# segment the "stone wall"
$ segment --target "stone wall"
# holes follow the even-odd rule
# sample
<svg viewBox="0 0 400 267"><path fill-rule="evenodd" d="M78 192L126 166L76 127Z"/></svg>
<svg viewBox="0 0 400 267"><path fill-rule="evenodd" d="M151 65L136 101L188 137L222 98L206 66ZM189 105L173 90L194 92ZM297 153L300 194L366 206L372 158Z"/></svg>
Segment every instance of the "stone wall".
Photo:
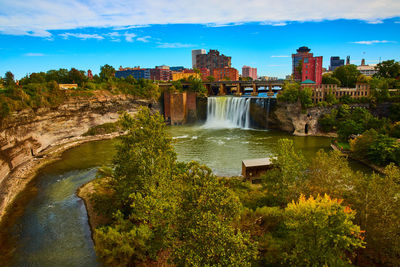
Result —
<svg viewBox="0 0 400 267"><path fill-rule="evenodd" d="M185 92L181 93L171 92L164 92L164 115L165 119L169 124L174 125L181 125L187 123L194 123L198 121L197 110L197 94L194 92Z"/></svg>

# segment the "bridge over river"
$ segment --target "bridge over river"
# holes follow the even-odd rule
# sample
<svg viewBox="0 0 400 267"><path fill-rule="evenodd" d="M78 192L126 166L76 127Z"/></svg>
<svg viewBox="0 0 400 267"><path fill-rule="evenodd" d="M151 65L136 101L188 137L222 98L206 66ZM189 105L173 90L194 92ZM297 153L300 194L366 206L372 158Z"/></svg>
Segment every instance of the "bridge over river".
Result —
<svg viewBox="0 0 400 267"><path fill-rule="evenodd" d="M252 89L252 94L257 95L260 90L267 92L268 96L273 96L277 92L281 90L285 80L281 80L267 81L224 81L202 82L207 89L209 96L216 95L221 95L232 94L241 95L245 93L245 89ZM168 82L166 83L159 83L160 88L167 89L174 84ZM183 82L182 84L184 88L190 86L190 83Z"/></svg>

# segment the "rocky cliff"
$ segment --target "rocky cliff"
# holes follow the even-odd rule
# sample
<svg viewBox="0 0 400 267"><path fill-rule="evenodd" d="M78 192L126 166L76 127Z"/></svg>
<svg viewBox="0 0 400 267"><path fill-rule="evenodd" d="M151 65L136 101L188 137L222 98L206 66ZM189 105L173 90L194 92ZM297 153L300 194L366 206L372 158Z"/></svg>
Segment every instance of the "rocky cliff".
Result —
<svg viewBox="0 0 400 267"><path fill-rule="evenodd" d="M318 126L318 119L323 115L331 112L331 110L336 106L326 107L316 107L310 108L306 110L302 110L300 103L279 103L276 107L271 113L269 120L271 127L277 128L281 130L286 131L298 136L315 135L327 135L319 131Z"/></svg>
<svg viewBox="0 0 400 267"><path fill-rule="evenodd" d="M21 166L38 157L53 146L62 144L80 136L90 128L97 125L118 120L120 111L125 111L132 114L136 112L139 106L148 106L155 110L159 110L159 104L145 100L138 100L131 96L123 95L112 95L106 92L96 92L95 96L87 97L71 97L58 107L50 108L43 108L35 110L24 110L13 114L9 117L1 121L0 130L0 214L5 206L4 199L6 197L11 199L15 196L10 196L7 187L10 183L10 174L19 166Z"/></svg>

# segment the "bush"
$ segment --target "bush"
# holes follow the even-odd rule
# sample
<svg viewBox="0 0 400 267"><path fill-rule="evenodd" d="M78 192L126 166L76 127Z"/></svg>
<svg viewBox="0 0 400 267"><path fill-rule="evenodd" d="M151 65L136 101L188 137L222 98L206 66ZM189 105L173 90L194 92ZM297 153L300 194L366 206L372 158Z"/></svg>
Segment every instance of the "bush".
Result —
<svg viewBox="0 0 400 267"><path fill-rule="evenodd" d="M355 121L351 119L347 119L347 120L340 122L338 126L338 131L337 131L339 139L345 141L347 141L350 136L354 134L357 135L357 134L361 134L364 130L364 128L362 124Z"/></svg>
<svg viewBox="0 0 400 267"><path fill-rule="evenodd" d="M379 165L386 165L392 162L399 166L400 160L400 145L397 140L386 135L379 134L376 139L371 145L368 150L367 156L370 161Z"/></svg>
<svg viewBox="0 0 400 267"><path fill-rule="evenodd" d="M122 128L119 122L114 122L116 123L106 123L92 127L85 133L84 132L83 136L90 136L107 134L115 132L122 130Z"/></svg>

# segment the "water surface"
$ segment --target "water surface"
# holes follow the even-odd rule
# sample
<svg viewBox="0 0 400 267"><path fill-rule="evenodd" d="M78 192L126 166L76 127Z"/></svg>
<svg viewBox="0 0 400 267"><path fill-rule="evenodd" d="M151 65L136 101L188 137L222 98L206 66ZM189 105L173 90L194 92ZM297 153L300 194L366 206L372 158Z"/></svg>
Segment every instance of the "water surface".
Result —
<svg viewBox="0 0 400 267"><path fill-rule="evenodd" d="M38 175L27 192L19 201L21 203L14 211L16 215L12 224L7 229L10 233L6 243L7 251L10 255L5 265L20 266L99 266L97 260L90 235L86 211L83 203L75 194L78 187L94 178L98 167L110 163L115 152L114 147L117 140L105 140L81 145L64 153L61 160L43 168ZM273 156L277 146L277 141L281 138L288 138L294 141L296 149L301 150L307 158L312 158L319 149L329 149L330 139L319 137L295 137L282 132L233 129L208 129L201 126L174 126L167 129L173 138L179 160L184 161L196 160L211 167L216 174L227 176L239 175L241 171L241 160L248 159Z"/></svg>

